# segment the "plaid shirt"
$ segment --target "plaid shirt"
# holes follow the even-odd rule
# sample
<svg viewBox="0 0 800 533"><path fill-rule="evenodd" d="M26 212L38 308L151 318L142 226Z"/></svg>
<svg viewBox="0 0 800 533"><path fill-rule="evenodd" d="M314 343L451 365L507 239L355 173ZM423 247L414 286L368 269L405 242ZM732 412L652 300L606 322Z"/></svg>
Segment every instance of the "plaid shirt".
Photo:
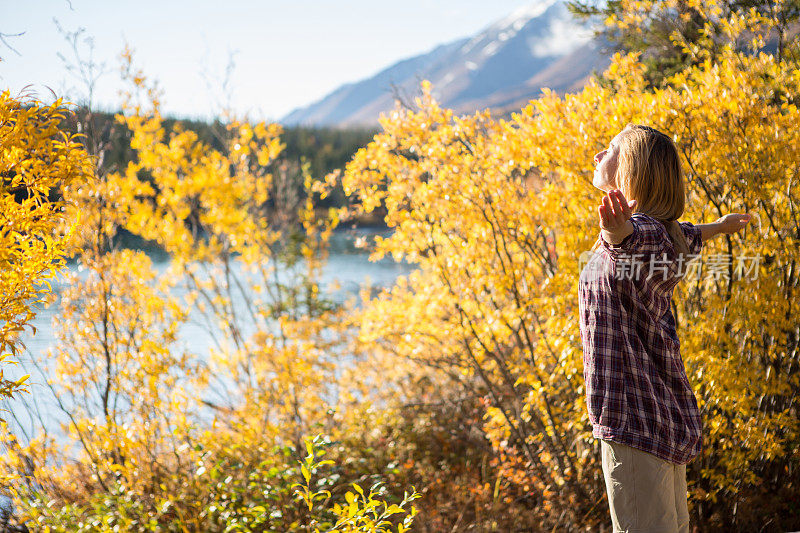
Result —
<svg viewBox="0 0 800 533"><path fill-rule="evenodd" d="M702 244L699 228L688 222L679 223L689 246L690 257L677 257L665 226L645 213L635 213L630 217L634 232L617 245L611 245L600 236L601 246L593 254L581 272L579 287L580 326L584 355L584 375L589 416L594 437L623 443L677 464L686 464L699 454L701 447L701 416L682 361L671 303L674 288L686 270L686 262L698 257Z"/></svg>

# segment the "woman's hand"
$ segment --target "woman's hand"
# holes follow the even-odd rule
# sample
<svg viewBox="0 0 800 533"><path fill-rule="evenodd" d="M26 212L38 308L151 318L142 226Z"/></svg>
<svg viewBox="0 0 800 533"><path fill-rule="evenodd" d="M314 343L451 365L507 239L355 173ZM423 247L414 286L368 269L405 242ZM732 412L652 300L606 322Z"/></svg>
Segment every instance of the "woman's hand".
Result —
<svg viewBox="0 0 800 533"><path fill-rule="evenodd" d="M636 200L626 201L622 192L618 189L612 189L609 193L604 196L602 205L598 207L600 219L600 227L612 234L618 232L624 228L625 222L632 216L632 209L636 204Z"/></svg>
<svg viewBox="0 0 800 533"><path fill-rule="evenodd" d="M718 229L719 233L732 234L737 232L744 228L749 222L751 218L750 214L731 213L719 218L716 222L718 225Z"/></svg>
<svg viewBox="0 0 800 533"><path fill-rule="evenodd" d="M613 189L604 196L602 205L598 206L601 232L605 240L612 244L618 244L634 230L629 220L632 214L632 209L636 204L636 200L627 201L621 191L617 189Z"/></svg>

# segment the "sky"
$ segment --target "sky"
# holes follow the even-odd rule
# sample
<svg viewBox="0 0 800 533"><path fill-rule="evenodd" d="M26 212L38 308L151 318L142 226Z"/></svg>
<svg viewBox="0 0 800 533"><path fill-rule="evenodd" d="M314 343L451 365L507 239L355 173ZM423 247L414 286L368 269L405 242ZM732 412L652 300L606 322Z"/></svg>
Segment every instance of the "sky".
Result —
<svg viewBox="0 0 800 533"><path fill-rule="evenodd" d="M171 0L126 2L107 0L32 0L28 2L0 0L0 32L11 47L0 44L0 90L10 89L14 94L29 85L43 100L52 99L50 90L75 102L85 101L86 89L68 70L59 53L74 64L74 52L55 22L67 33L85 28L78 42L82 56L88 59L89 47L84 39L92 37L94 62L105 64L105 71L95 84L92 103L96 109L117 110L121 102L120 53L126 43L133 49L135 64L163 89L162 111L182 118L207 118L216 116L228 101L235 112L252 120L278 120L293 109L315 102L343 84L370 77L399 60L426 52L440 44L470 35L537 0L423 0L387 1L375 0L249 0ZM231 58L233 66L228 90L223 92L222 83Z"/></svg>

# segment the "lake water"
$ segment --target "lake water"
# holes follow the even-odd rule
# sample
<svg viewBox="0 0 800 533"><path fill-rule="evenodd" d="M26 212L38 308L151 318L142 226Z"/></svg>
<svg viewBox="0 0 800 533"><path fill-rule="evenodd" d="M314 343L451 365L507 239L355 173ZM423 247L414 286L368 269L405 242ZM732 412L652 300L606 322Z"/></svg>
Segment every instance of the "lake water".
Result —
<svg viewBox="0 0 800 533"><path fill-rule="evenodd" d="M341 302L352 295L357 295L366 281L376 290L393 285L397 277L408 274L417 267L404 262L396 262L390 255L378 261L368 261L369 252L355 247L355 240L360 237L367 238L369 243L376 234L387 238L392 231L367 228L352 229L338 229L331 235L329 259L322 270L319 282L321 293L327 293L336 301ZM65 417L61 414L44 385L44 376L29 365L23 367L3 366L8 378L29 373L31 394L22 395L22 400L5 401L0 407L8 412L0 414L0 418L10 419L10 425L22 436L31 434L37 424L30 415L32 409L37 411L50 432L60 434L58 427ZM37 329L36 335L27 335L23 340L31 355L43 354L55 342L51 324L53 316L59 313L58 305L40 311L32 323ZM214 341L208 331L195 322L184 324L180 332L180 345L189 352L202 356L207 355ZM168 258L152 255L155 267L162 272L169 266ZM329 289L333 282L338 282L340 289L335 291ZM58 283L53 283L54 290L58 292Z"/></svg>

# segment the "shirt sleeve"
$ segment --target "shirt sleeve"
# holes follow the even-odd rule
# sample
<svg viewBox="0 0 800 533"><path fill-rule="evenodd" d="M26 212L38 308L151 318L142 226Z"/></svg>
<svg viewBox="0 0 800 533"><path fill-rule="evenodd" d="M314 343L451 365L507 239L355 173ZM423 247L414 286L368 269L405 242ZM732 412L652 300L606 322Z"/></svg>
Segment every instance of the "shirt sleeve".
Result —
<svg viewBox="0 0 800 533"><path fill-rule="evenodd" d="M601 236L602 245L614 259L618 258L620 254L657 254L662 251L665 243L666 229L660 222L648 216L641 213L634 213L629 220L630 220L633 227L633 232L616 245L609 243Z"/></svg>
<svg viewBox="0 0 800 533"><path fill-rule="evenodd" d="M700 230L697 226L689 222L680 222L679 224L686 238L690 254L699 254L703 244Z"/></svg>

